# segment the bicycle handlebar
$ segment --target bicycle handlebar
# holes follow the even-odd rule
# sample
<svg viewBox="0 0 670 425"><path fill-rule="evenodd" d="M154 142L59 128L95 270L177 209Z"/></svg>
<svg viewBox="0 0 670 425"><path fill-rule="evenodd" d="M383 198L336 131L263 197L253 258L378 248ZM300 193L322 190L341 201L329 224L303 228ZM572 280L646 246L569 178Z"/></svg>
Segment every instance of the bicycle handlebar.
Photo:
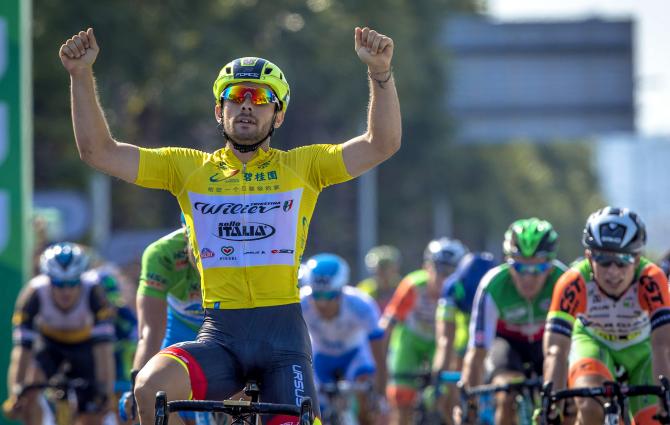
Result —
<svg viewBox="0 0 670 425"><path fill-rule="evenodd" d="M196 400L176 400L168 402L168 408L170 413L180 411L196 411L219 412L235 415L250 413L261 414L283 414L295 416L300 416L300 407L294 405L244 401L245 400L228 400L218 401Z"/></svg>
<svg viewBox="0 0 670 425"><path fill-rule="evenodd" d="M21 388L17 395L17 399L18 398L24 397L28 392L36 390L42 390L50 388L60 390L77 389L81 389L90 387L90 383L82 378L77 378L63 382L59 381L49 381L45 382L33 383L23 386Z"/></svg>
<svg viewBox="0 0 670 425"><path fill-rule="evenodd" d="M461 387L461 390L466 397L471 397L484 394L488 394L500 392L509 392L518 391L524 388L534 389L538 389L542 388L542 381L538 378L532 378L534 379L529 379L519 382L512 382L504 384L497 384L499 385L492 384L480 385L469 388Z"/></svg>
<svg viewBox="0 0 670 425"><path fill-rule="evenodd" d="M156 394L156 424L160 424L167 423L166 419L169 413L181 411L195 411L220 412L235 416L258 414L289 415L299 418L301 424L312 424L314 417L311 399L308 397L303 398L300 406L285 404L254 402L243 400L225 400L221 401L201 400L183 400L167 401L165 392L161 391Z"/></svg>
<svg viewBox="0 0 670 425"><path fill-rule="evenodd" d="M363 393L372 391L373 387L372 383L368 381L360 382L338 381L334 382L324 383L319 386L320 391L326 394L337 394L342 393L346 394L353 393Z"/></svg>
<svg viewBox="0 0 670 425"><path fill-rule="evenodd" d="M659 378L661 385L640 385L628 386L609 381L604 383L599 387L587 387L567 389L553 391L553 382L546 382L542 388L542 402L541 404L542 412L540 424L544 424L548 423L548 415L554 404L565 399L575 397L604 397L614 401L621 401L624 397L628 397L646 395L653 395L659 397L665 411L663 415L657 418L662 423L670 423L670 417L667 416L670 411L670 381L666 377L661 375Z"/></svg>

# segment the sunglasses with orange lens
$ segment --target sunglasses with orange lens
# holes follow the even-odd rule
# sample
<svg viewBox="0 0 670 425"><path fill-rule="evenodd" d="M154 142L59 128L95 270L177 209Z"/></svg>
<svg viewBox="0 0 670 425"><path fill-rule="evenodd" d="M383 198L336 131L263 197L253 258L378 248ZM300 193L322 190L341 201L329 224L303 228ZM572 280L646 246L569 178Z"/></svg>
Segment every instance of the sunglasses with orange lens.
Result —
<svg viewBox="0 0 670 425"><path fill-rule="evenodd" d="M277 98L270 88L251 86L232 85L225 88L221 95L221 101L226 100L242 104L248 97L253 105L262 105L272 103L277 103Z"/></svg>

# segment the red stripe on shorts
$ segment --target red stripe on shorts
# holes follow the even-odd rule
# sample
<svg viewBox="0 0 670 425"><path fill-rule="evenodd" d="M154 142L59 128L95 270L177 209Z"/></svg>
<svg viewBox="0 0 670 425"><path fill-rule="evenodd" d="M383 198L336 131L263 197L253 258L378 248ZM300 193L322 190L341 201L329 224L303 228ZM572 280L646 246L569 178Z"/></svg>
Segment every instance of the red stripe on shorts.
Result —
<svg viewBox="0 0 670 425"><path fill-rule="evenodd" d="M268 425L298 425L299 421L297 417L286 415L275 415L268 423Z"/></svg>
<svg viewBox="0 0 670 425"><path fill-rule="evenodd" d="M204 400L207 392L207 381L201 366L189 352L178 347L171 346L161 350L161 353L169 354L174 356L181 360L187 367L191 385L191 390L193 395L193 399L198 400Z"/></svg>

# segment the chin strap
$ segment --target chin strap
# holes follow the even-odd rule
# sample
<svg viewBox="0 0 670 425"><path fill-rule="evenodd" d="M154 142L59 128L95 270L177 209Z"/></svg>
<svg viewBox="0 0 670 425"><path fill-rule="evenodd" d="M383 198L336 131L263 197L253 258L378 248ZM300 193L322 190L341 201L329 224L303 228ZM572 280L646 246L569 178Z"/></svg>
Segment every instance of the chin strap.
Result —
<svg viewBox="0 0 670 425"><path fill-rule="evenodd" d="M247 144L241 144L237 142L231 137L226 133L222 121L219 125L220 131L222 135L226 141L231 143L234 149L242 153L252 152L257 150L265 141L273 135L275 127L274 126L276 118L279 108L275 107L270 127L270 129L266 135L259 141L249 145Z"/></svg>

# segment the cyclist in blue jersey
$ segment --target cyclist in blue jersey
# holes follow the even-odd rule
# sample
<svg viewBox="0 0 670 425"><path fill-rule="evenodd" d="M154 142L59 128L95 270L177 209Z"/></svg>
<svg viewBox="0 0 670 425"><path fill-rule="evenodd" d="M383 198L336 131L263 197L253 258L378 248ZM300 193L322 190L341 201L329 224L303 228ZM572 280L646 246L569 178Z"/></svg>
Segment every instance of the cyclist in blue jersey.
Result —
<svg viewBox="0 0 670 425"><path fill-rule="evenodd" d="M433 372L436 382L440 372L450 370L461 370L468 340L468 326L474 298L480 281L486 273L497 265L493 255L487 252L469 253L461 259L455 271L445 280L440 297L436 314L436 339L437 345L433 363ZM438 387L440 395L438 405L445 420L449 425L453 422L451 413L457 402L455 386L447 392Z"/></svg>

